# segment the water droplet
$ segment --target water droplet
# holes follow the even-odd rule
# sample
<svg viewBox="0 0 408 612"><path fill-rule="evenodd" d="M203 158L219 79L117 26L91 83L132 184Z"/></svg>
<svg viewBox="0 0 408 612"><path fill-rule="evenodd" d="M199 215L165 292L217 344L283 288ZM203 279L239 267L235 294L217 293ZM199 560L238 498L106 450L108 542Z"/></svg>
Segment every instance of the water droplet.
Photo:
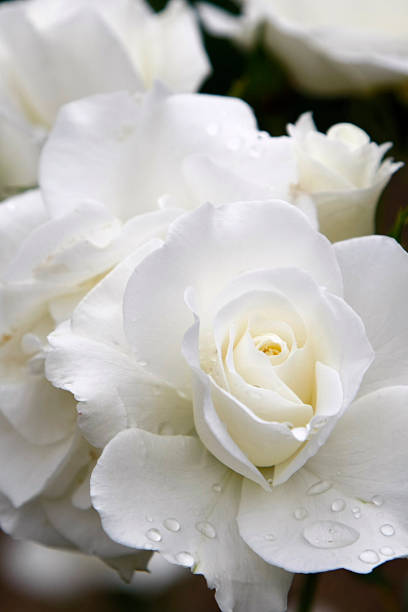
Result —
<svg viewBox="0 0 408 612"><path fill-rule="evenodd" d="M211 539L215 538L217 534L215 529L213 525L208 522L204 521L199 521L201 522L196 523L196 529L201 533L207 537Z"/></svg>
<svg viewBox="0 0 408 612"><path fill-rule="evenodd" d="M318 495L323 493L327 491L332 487L332 483L328 481L323 480L318 482L313 485L307 490L307 494L310 495Z"/></svg>
<svg viewBox="0 0 408 612"><path fill-rule="evenodd" d="M374 564L378 562L379 561L379 557L377 553L373 550L365 550L359 555L359 559L363 562L369 564Z"/></svg>
<svg viewBox="0 0 408 612"><path fill-rule="evenodd" d="M153 529L149 529L146 533L146 537L152 541L155 542L159 542L162 540L162 536L160 532L156 529L152 528Z"/></svg>
<svg viewBox="0 0 408 612"><path fill-rule="evenodd" d="M342 523L331 521L320 521L307 526L302 533L308 543L317 548L328 549L345 547L354 543L359 537L359 533L355 530Z"/></svg>
<svg viewBox="0 0 408 612"><path fill-rule="evenodd" d="M190 553L183 551L176 554L175 558L178 563L186 567L190 567L195 564L194 563L194 559L193 557Z"/></svg>
<svg viewBox="0 0 408 612"><path fill-rule="evenodd" d="M264 535L265 540L269 541L273 541L276 540L276 535L272 533L271 533Z"/></svg>
<svg viewBox="0 0 408 612"><path fill-rule="evenodd" d="M146 515L146 521L151 523L153 522L153 518L149 515Z"/></svg>
<svg viewBox="0 0 408 612"><path fill-rule="evenodd" d="M335 499L331 505L331 511L334 512L339 512L343 510L344 510L346 505L344 500L342 499Z"/></svg>
<svg viewBox="0 0 408 612"><path fill-rule="evenodd" d="M142 360L143 361L138 361L137 364L141 367L145 367L147 366L147 362Z"/></svg>
<svg viewBox="0 0 408 612"><path fill-rule="evenodd" d="M354 507L353 506L352 511L354 518L358 519L361 518L361 509L358 507Z"/></svg>
<svg viewBox="0 0 408 612"><path fill-rule="evenodd" d="M240 140L237 136L236 138L232 138L232 139L228 141L227 145L226 145L228 150L232 151L236 151L239 149L240 145Z"/></svg>
<svg viewBox="0 0 408 612"><path fill-rule="evenodd" d="M380 527L380 531L382 535L389 537L389 536L393 536L395 533L394 527L392 525L388 524L385 524Z"/></svg>
<svg viewBox="0 0 408 612"><path fill-rule="evenodd" d="M222 486L218 483L216 483L212 485L212 490L217 493L220 493L222 490Z"/></svg>
<svg viewBox="0 0 408 612"><path fill-rule="evenodd" d="M216 136L219 131L219 126L215 123L211 123L207 125L206 130L209 136Z"/></svg>
<svg viewBox="0 0 408 612"><path fill-rule="evenodd" d="M166 529L173 532L177 532L180 531L181 527L180 523L175 519L173 518L169 518L165 520L164 520L163 524Z"/></svg>
<svg viewBox="0 0 408 612"><path fill-rule="evenodd" d="M158 431L160 435L172 435L174 434L174 430L172 425L168 422L164 422L159 425L159 427Z"/></svg>
<svg viewBox="0 0 408 612"><path fill-rule="evenodd" d="M383 505L384 501L384 500L380 495L376 495L372 497L371 501L374 505L379 507Z"/></svg>
<svg viewBox="0 0 408 612"><path fill-rule="evenodd" d="M292 429L292 433L295 439L301 442L305 442L308 437L309 433L309 431L307 427L297 427Z"/></svg>
<svg viewBox="0 0 408 612"><path fill-rule="evenodd" d="M268 478L267 481L270 487L272 488L273 486L273 480L272 478Z"/></svg>
<svg viewBox="0 0 408 612"><path fill-rule="evenodd" d="M157 388L154 388L153 391L153 395L157 396L157 397L161 395L162 393L161 389Z"/></svg>
<svg viewBox="0 0 408 612"><path fill-rule="evenodd" d="M380 553L385 556L392 556L395 554L392 548L385 546L387 547L384 547L380 548Z"/></svg>
<svg viewBox="0 0 408 612"><path fill-rule="evenodd" d="M308 513L306 509L302 507L298 507L300 508L295 509L294 513L293 513L296 520L302 520L308 516Z"/></svg>
<svg viewBox="0 0 408 612"><path fill-rule="evenodd" d="M177 390L177 394L180 398L184 399L188 399L186 398L188 397L186 393L180 390Z"/></svg>

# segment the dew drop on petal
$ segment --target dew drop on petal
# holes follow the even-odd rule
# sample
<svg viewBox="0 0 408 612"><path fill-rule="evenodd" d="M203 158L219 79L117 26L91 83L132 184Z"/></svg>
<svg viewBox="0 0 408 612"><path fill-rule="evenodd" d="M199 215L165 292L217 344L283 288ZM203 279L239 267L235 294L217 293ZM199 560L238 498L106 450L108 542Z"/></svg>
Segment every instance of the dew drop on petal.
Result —
<svg viewBox="0 0 408 612"><path fill-rule="evenodd" d="M213 539L217 536L216 531L214 527L211 523L205 521L201 521L196 523L196 529L202 534L207 537L211 539Z"/></svg>
<svg viewBox="0 0 408 612"><path fill-rule="evenodd" d="M363 562L369 564L374 564L378 562L379 561L379 557L377 553L373 550L365 550L359 555L359 559Z"/></svg>
<svg viewBox="0 0 408 612"><path fill-rule="evenodd" d="M395 531L392 525L388 524L385 524L380 527L380 533L385 536L393 536L395 533Z"/></svg>
<svg viewBox="0 0 408 612"><path fill-rule="evenodd" d="M374 505L379 507L383 505L384 501L384 500L380 495L376 495L372 497L371 501Z"/></svg>
<svg viewBox="0 0 408 612"><path fill-rule="evenodd" d="M392 556L395 554L392 548L385 546L387 547L384 547L380 548L380 553L385 556Z"/></svg>
<svg viewBox="0 0 408 612"><path fill-rule="evenodd" d="M180 390L177 390L177 394L180 398L185 399L187 399L187 394L184 392Z"/></svg>
<svg viewBox="0 0 408 612"><path fill-rule="evenodd" d="M328 481L324 480L316 483L310 487L307 491L307 495L319 495L324 493L329 490L332 486L332 483Z"/></svg>
<svg viewBox="0 0 408 612"><path fill-rule="evenodd" d="M218 483L216 483L212 485L212 490L217 493L220 493L222 490L222 486Z"/></svg>
<svg viewBox="0 0 408 612"><path fill-rule="evenodd" d="M145 367L147 366L147 362L145 361L138 361L137 364L141 367Z"/></svg>
<svg viewBox="0 0 408 612"><path fill-rule="evenodd" d="M276 535L273 533L269 533L264 536L265 540L269 541L273 541L276 540Z"/></svg>
<svg viewBox="0 0 408 612"><path fill-rule="evenodd" d="M358 507L353 507L352 510L353 515L355 519L357 519L361 518L361 509Z"/></svg>
<svg viewBox="0 0 408 612"><path fill-rule="evenodd" d="M163 521L163 523L164 527L168 530L173 532L177 532L180 531L181 527L180 523L175 519L173 518L169 518Z"/></svg>
<svg viewBox="0 0 408 612"><path fill-rule="evenodd" d="M145 515L147 516L145 517L147 522L151 522L149 523L153 522L153 518L149 515Z"/></svg>
<svg viewBox="0 0 408 612"><path fill-rule="evenodd" d="M359 534L355 529L351 528L344 524L332 521L319 521L307 526L303 531L303 536L308 543L317 548L327 549L336 548L340 548L348 546L354 543L359 538Z"/></svg>
<svg viewBox="0 0 408 612"><path fill-rule="evenodd" d="M293 513L296 520L301 520L305 519L308 515L308 514L307 510L303 507L298 507L300 508L295 509L294 513Z"/></svg>
<svg viewBox="0 0 408 612"><path fill-rule="evenodd" d="M153 529L149 529L146 533L146 537L149 539L154 542L158 542L162 541L162 536L160 532L156 529L152 528Z"/></svg>
<svg viewBox="0 0 408 612"><path fill-rule="evenodd" d="M334 512L339 512L345 509L346 505L344 500L342 499L335 499L331 505L331 511Z"/></svg>
<svg viewBox="0 0 408 612"><path fill-rule="evenodd" d="M175 557L177 563L186 567L190 567L194 565L194 560L193 556L189 553L185 551L180 551L182 552L177 553Z"/></svg>
<svg viewBox="0 0 408 612"><path fill-rule="evenodd" d="M274 479L271 478L267 479L267 481L270 487L272 488L273 486L273 480Z"/></svg>

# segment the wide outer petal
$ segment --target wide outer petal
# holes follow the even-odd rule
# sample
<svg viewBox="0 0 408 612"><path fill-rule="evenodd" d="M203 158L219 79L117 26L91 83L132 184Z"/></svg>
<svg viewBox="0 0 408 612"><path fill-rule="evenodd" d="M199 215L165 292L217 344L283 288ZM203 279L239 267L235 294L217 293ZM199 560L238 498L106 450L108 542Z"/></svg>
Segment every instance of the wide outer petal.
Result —
<svg viewBox="0 0 408 612"><path fill-rule="evenodd" d="M15 506L19 506L28 501L43 490L57 471L59 470L75 443L75 437L68 431L68 437L54 444L44 445L31 444L17 433L2 415L0 421L0 435L1 439L0 450L0 463L2 467L0 474L0 489L12 502Z"/></svg>
<svg viewBox="0 0 408 612"><path fill-rule="evenodd" d="M295 572L320 572L342 567L363 574L391 558L406 556L408 544L408 526L406 516L408 493L406 470L408 455L406 436L408 421L408 386L384 388L358 399L346 412L321 450L300 470L285 483L267 493L249 481L244 483L238 521L241 536L266 561Z"/></svg>
<svg viewBox="0 0 408 612"><path fill-rule="evenodd" d="M375 359L366 373L359 391L359 396L382 387L408 383L408 320L406 314L406 305L408 301L408 255L395 240L382 236L371 236L337 243L334 247L343 276L345 300L360 316L364 323L369 340L375 352Z"/></svg>
<svg viewBox="0 0 408 612"><path fill-rule="evenodd" d="M94 505L101 515L104 529L115 540L129 546L158 550L171 562L192 567L193 572L205 574L210 587L217 588L217 599L223 612L258 612L283 611L291 576L260 561L240 539L235 522L241 479L215 460L196 438L180 436L159 436L131 428L119 434L107 445L92 475L91 488Z"/></svg>
<svg viewBox="0 0 408 612"><path fill-rule="evenodd" d="M135 426L155 432L164 428L175 433L189 433L193 427L192 409L189 402L144 369L143 363L137 362L130 350L123 333L122 296L128 279L134 268L141 259L159 245L160 241L153 240L123 261L92 290L88 293L72 313L71 322L64 322L49 337L50 348L47 353L46 364L47 376L55 386L71 391L79 402L79 424L83 433L92 445L103 448L111 438L124 428Z"/></svg>
<svg viewBox="0 0 408 612"><path fill-rule="evenodd" d="M92 199L101 202L122 219L127 219L136 214L156 209L160 197L169 194L179 207L188 209L197 205L182 177L182 163L189 155L200 153L223 161L234 158L234 151L228 151L227 144L242 133L257 137L256 121L248 105L239 100L214 96L185 94L173 95L158 84L147 95L135 97L123 92L86 99L65 106L61 111L43 153L40 169L40 182L46 203L54 216L59 216L84 199ZM220 126L220 136L214 136L207 128L214 125ZM246 160L249 168L257 167L257 160ZM81 155L81 166L77 164L78 155Z"/></svg>
<svg viewBox="0 0 408 612"><path fill-rule="evenodd" d="M16 253L24 239L38 226L47 220L47 216L39 190L32 190L21 195L15 196L2 203L0 207L0 274L6 267Z"/></svg>
<svg viewBox="0 0 408 612"><path fill-rule="evenodd" d="M17 539L32 540L40 543L46 546L62 548L71 548L72 544L59 533L50 522L42 506L41 501L37 498L18 508L13 506L6 496L0 493L0 525L2 530L6 533Z"/></svg>

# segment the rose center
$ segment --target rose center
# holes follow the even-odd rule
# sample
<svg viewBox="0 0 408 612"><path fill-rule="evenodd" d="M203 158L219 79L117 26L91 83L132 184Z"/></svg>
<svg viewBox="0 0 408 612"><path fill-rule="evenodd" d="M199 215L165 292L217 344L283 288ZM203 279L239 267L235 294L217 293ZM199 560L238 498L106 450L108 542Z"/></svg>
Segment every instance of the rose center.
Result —
<svg viewBox="0 0 408 612"><path fill-rule="evenodd" d="M285 341L276 334L266 334L264 335L256 336L254 339L255 346L259 351L263 353L268 357L274 358L278 356L282 358L286 357L288 353L288 347Z"/></svg>

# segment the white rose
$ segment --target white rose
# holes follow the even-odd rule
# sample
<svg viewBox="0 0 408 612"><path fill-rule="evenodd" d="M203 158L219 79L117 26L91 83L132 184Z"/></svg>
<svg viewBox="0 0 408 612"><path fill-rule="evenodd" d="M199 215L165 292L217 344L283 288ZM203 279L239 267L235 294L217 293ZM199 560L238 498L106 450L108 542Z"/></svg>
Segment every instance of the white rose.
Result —
<svg viewBox="0 0 408 612"><path fill-rule="evenodd" d="M77 426L76 401L71 395L54 388L45 377L44 368L48 334L62 321L68 317L77 303L110 268L132 251L134 258L143 257L155 243L144 244L152 234L161 235L175 214L170 211L159 211L140 222L137 217L123 226L99 204L86 204L56 219L50 219L37 190L5 201L0 208L0 231L2 239L0 253L0 463L0 520L3 530L19 538L33 539L52 546L73 547L99 556L128 578L134 569L145 568L150 556L130 550L111 541L101 529L99 518L92 507L89 492L89 478L99 452L85 440Z"/></svg>
<svg viewBox="0 0 408 612"><path fill-rule="evenodd" d="M344 123L334 125L324 134L317 131L310 113L304 113L294 125L288 125L288 131L294 142L294 153L297 159L299 176L295 191L301 199L305 195L310 196L316 206L319 228L330 240L335 241L374 233L374 226L376 206L381 193L392 175L402 164L394 162L389 158L382 162L383 156L391 146L390 142L379 146L370 140L369 136L355 125Z"/></svg>
<svg viewBox="0 0 408 612"><path fill-rule="evenodd" d="M119 405L120 427L107 419L109 401L99 427L88 431L86 410L81 408L78 422L74 396L54 388L45 375L44 364L49 347L47 336L70 316L82 297L90 308L95 285L106 299L104 277L118 268L112 310L121 310L121 292L135 262L157 244L150 240L165 237L169 223L183 211L173 206L196 207L218 189L220 199L231 200L236 194L273 193L272 185L257 183L276 158L277 184L285 191L293 177L289 139L260 138L250 108L236 100L196 95L171 95L159 88L135 98L124 92L75 102L63 109L44 150L41 165L41 190L9 199L0 206L0 459L1 524L8 533L54 545L66 543L110 560L128 553L104 536L89 497L89 475L102 446L128 423L135 424L133 406ZM132 361L128 369L136 372L136 387L146 409L145 420L149 423L148 401L154 380ZM169 389L170 401L163 395L163 415L178 393ZM264 159L250 154L254 146L265 152ZM123 573L130 563L123 559L117 565ZM113 390L112 407L116 408L117 393ZM99 321L97 304L91 317ZM82 391L76 394L79 401L84 398ZM83 371L88 376L90 364ZM267 175L273 184L273 173Z"/></svg>
<svg viewBox="0 0 408 612"><path fill-rule="evenodd" d="M376 88L393 86L406 82L408 78L408 14L405 0L391 0L390 4L379 0L361 0L357 3L351 0L335 3L319 0L243 0L243 15L235 18L220 9L205 4L200 8L205 25L216 35L231 36L246 44L250 44L255 38L258 25L265 22L265 43L288 69L296 85L307 92L320 95L334 95L353 92L366 92Z"/></svg>
<svg viewBox="0 0 408 612"><path fill-rule="evenodd" d="M373 236L332 245L294 208L282 202L230 204L217 209L207 205L174 221L164 245L145 257L130 277L124 299L124 331L121 309L111 309L112 296L121 295L111 274L111 291L96 288L93 295L100 316L94 321L95 306L82 301L73 313L71 325L61 326L51 337L46 369L53 383L75 393L85 414L87 436L94 435L93 442L105 447L91 478L92 499L108 535L122 545L161 552L169 561L187 566L205 575L223 611L265 612L283 610L291 576L288 572L314 572L343 567L363 573L392 557L405 556L408 540L404 517L408 493L406 478L407 326L404 308L408 271L408 255L391 239ZM177 392L171 405L159 384L141 390L137 380L140 367ZM190 399L195 428L185 405Z"/></svg>
<svg viewBox="0 0 408 612"><path fill-rule="evenodd" d="M0 83L0 140L3 144L0 148L0 193L37 184L37 165L40 148L54 122L58 109L65 103L93 94L120 90L141 91L151 86L155 79L160 79L174 91L191 91L196 90L210 69L193 11L181 0L174 0L157 16L143 0L31 0L13 4L2 5L0 12L0 30L1 34L0 57L1 76Z"/></svg>

